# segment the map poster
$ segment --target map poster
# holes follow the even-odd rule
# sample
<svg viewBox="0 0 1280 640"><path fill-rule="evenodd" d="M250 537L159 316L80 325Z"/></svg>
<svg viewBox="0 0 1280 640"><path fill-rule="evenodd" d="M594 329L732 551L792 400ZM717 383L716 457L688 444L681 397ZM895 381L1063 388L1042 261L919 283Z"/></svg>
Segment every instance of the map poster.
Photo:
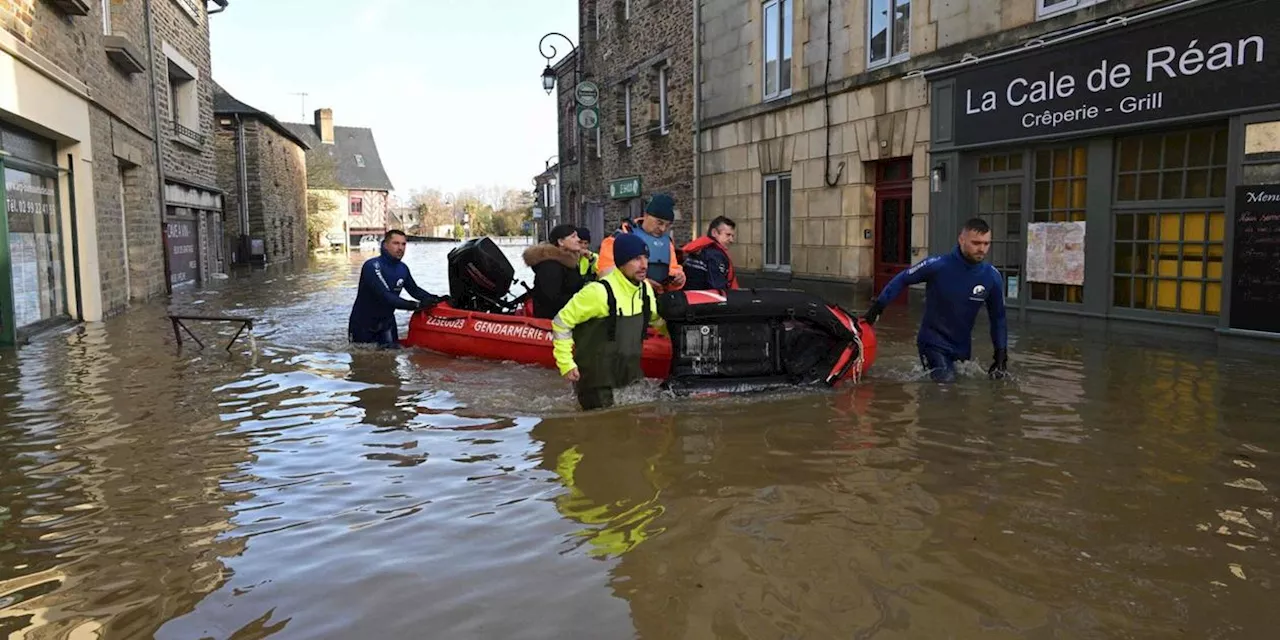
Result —
<svg viewBox="0 0 1280 640"><path fill-rule="evenodd" d="M1030 223L1028 227L1027 244L1027 281L1034 282L1073 285L1082 285L1084 278L1084 258L1085 222L1071 222Z"/></svg>

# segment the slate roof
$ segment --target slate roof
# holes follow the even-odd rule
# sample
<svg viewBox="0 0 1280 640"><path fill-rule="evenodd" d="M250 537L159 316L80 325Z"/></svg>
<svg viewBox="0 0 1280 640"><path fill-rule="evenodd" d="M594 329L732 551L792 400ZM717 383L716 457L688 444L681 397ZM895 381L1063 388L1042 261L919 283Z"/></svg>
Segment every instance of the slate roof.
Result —
<svg viewBox="0 0 1280 640"><path fill-rule="evenodd" d="M299 123L284 123L294 134L306 141L310 148L307 154L310 188L322 188L329 186L351 190L393 191L393 186L384 168L379 155L372 130L362 127L334 126L334 144L323 144L314 125ZM336 164L336 185L324 185L317 180L311 168L325 162ZM357 159L357 155L361 156L363 167Z"/></svg>
<svg viewBox="0 0 1280 640"><path fill-rule="evenodd" d="M215 116L222 114L236 114L252 116L261 120L278 133L299 145L305 150L309 150L311 146L268 113L262 111L240 101L232 96L216 82L213 83L214 112Z"/></svg>

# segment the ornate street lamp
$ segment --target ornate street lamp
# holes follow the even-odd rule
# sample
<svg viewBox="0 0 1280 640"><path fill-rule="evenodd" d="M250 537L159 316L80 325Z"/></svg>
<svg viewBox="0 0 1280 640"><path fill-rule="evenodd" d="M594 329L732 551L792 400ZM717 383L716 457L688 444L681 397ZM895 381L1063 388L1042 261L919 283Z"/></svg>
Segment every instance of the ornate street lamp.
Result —
<svg viewBox="0 0 1280 640"><path fill-rule="evenodd" d="M539 52L547 61L547 65L542 74L542 86L548 95L554 90L556 82L556 75L549 61L557 55L557 49L551 44L545 44L545 41L552 36L557 36L564 39L569 45L571 49L571 53L576 53L576 47L568 37L558 32L550 32L542 37L539 42ZM575 63L575 73L577 70ZM549 49L550 53L546 52Z"/></svg>

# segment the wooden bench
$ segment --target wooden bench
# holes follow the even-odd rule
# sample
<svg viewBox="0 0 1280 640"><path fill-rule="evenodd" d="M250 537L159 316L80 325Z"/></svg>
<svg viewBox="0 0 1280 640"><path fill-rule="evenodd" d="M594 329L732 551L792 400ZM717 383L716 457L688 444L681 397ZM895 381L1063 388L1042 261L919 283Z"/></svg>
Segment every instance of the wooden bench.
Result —
<svg viewBox="0 0 1280 640"><path fill-rule="evenodd" d="M182 346L183 340L180 329L185 331L203 349L205 345L182 321L232 322L240 323L240 327L225 348L229 352L231 347L247 328L252 351L256 351L256 343L252 331L255 319L250 317L211 315L169 313L168 317L171 321L178 346Z"/></svg>

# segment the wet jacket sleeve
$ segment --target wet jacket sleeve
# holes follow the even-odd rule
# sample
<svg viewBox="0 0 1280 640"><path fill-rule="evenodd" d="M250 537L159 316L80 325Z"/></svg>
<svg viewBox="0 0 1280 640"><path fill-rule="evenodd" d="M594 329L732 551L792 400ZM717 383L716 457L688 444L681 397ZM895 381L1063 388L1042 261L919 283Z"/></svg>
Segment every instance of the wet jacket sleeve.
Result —
<svg viewBox="0 0 1280 640"><path fill-rule="evenodd" d="M928 281L940 270L944 263L944 256L930 256L895 276L882 291L876 300L880 305L886 306L897 297L908 286Z"/></svg>
<svg viewBox="0 0 1280 640"><path fill-rule="evenodd" d="M576 293L562 309L552 318L553 352L559 373L563 375L577 367L573 357L573 330L577 325L592 319L608 316L607 300L603 284L591 283Z"/></svg>
<svg viewBox="0 0 1280 640"><path fill-rule="evenodd" d="M394 274L384 274L379 260L371 260L366 262L362 269L360 288L375 292L384 303L397 309L408 310L415 310L419 307L416 302L405 299L393 292L387 281L388 276L394 277Z"/></svg>
<svg viewBox="0 0 1280 640"><path fill-rule="evenodd" d="M989 294L986 301L992 342L995 349L1007 349L1007 324L1005 300L1005 291L1003 280L999 272L992 268L992 283L989 287Z"/></svg>
<svg viewBox="0 0 1280 640"><path fill-rule="evenodd" d="M419 287L406 267L405 272L405 280L404 287L407 292L416 300L424 302L433 303L439 300L439 296L434 295Z"/></svg>
<svg viewBox="0 0 1280 640"><path fill-rule="evenodd" d="M728 289L732 287L728 279L728 269L729 265L728 258L722 251L709 247L701 252L700 256L706 266L708 286L713 289Z"/></svg>

